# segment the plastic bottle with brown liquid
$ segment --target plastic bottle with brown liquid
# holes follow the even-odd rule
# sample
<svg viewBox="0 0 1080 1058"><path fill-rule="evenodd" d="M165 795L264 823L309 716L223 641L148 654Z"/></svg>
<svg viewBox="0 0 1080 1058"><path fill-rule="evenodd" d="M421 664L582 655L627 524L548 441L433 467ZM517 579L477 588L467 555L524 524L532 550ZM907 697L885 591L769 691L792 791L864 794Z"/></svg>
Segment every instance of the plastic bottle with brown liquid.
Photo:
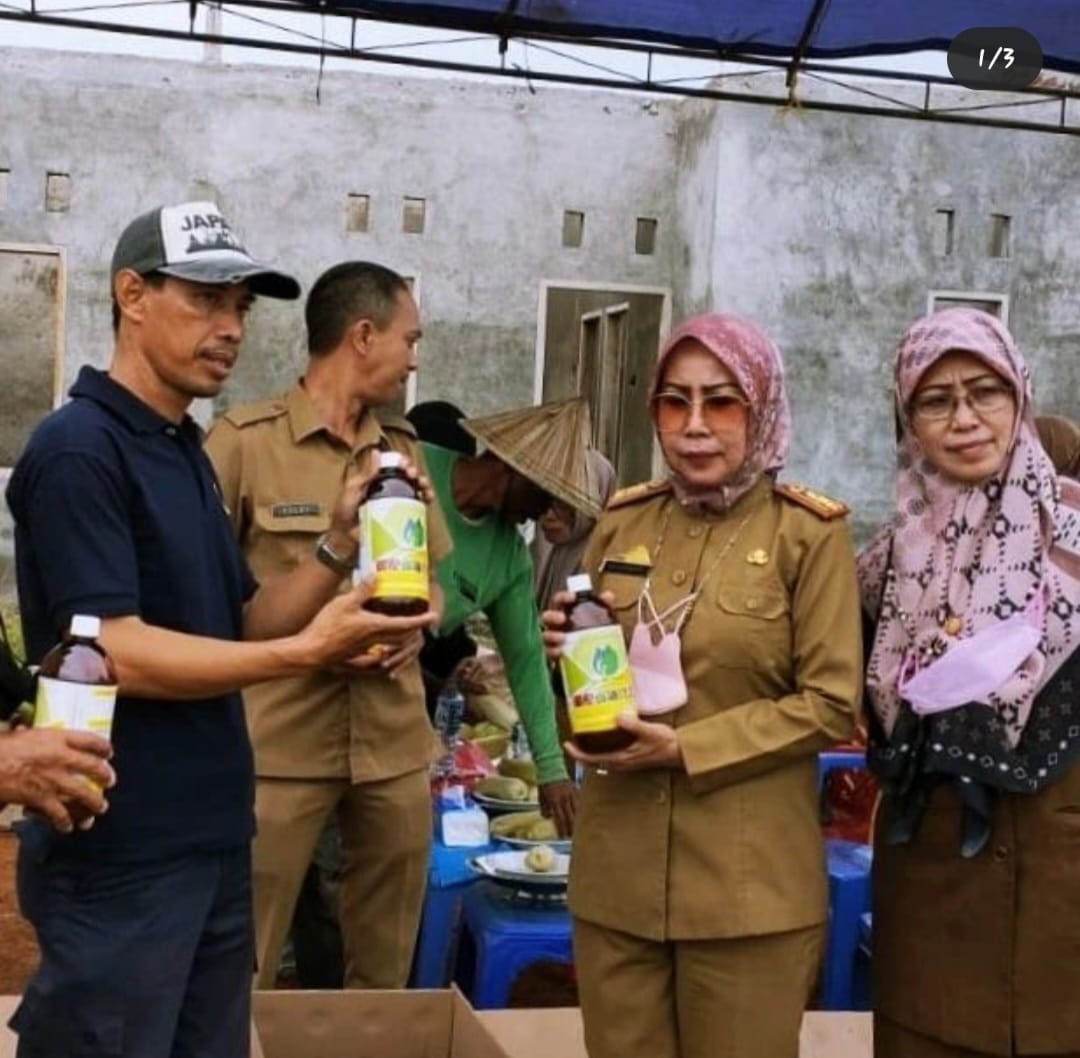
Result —
<svg viewBox="0 0 1080 1058"><path fill-rule="evenodd" d="M38 728L53 728L91 732L108 739L111 735L117 690L117 677L111 660L99 640L101 621L97 616L74 615L67 634L44 657L39 668L33 725ZM88 826L91 820L83 820L79 825Z"/></svg>
<svg viewBox="0 0 1080 1058"><path fill-rule="evenodd" d="M629 746L635 738L617 725L617 718L622 713L637 710L623 632L610 609L594 592L588 574L568 577L567 587L576 597L565 608L567 619L565 640L559 664L562 676L573 740L584 752L597 753L611 752Z"/></svg>
<svg viewBox="0 0 1080 1058"><path fill-rule="evenodd" d="M369 486L360 509L360 529L359 574L361 578L374 575L373 595L364 604L366 609L392 616L418 615L427 611L429 603L429 562L427 544L426 506L418 489L403 470L404 456L395 452L381 452L379 458L380 470Z"/></svg>

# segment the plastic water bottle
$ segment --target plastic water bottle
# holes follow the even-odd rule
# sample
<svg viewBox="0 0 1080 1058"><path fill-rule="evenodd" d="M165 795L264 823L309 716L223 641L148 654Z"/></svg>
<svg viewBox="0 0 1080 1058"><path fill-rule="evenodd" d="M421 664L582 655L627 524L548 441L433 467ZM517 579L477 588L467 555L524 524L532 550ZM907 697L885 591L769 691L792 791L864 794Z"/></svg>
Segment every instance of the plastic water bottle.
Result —
<svg viewBox="0 0 1080 1058"><path fill-rule="evenodd" d="M465 699L455 679L450 678L444 684L437 699L434 718L435 729L444 747L444 753L434 766L434 773L437 778L446 778L453 774L454 768L454 751L460 743L460 731L462 726L465 708Z"/></svg>
<svg viewBox="0 0 1080 1058"><path fill-rule="evenodd" d="M531 750L527 735L523 724L519 721L514 724L510 747L510 756L515 759L526 761L532 761Z"/></svg>

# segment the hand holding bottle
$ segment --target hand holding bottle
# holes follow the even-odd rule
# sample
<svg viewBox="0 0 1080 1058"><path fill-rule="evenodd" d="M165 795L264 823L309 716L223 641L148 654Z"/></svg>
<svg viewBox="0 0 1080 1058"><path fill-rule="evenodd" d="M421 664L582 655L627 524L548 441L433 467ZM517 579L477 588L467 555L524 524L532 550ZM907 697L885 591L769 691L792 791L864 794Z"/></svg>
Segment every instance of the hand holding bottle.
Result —
<svg viewBox="0 0 1080 1058"><path fill-rule="evenodd" d="M76 731L18 728L0 736L0 803L21 805L44 816L61 832L70 832L77 823L85 828L85 821L105 812L108 806L102 791L115 785L116 775L108 761L112 753L111 743L98 735Z"/></svg>
<svg viewBox="0 0 1080 1058"><path fill-rule="evenodd" d="M363 653L376 644L403 640L411 634L437 622L438 613L430 609L418 614L407 616L390 616L366 609L364 604L371 598L373 587L372 579L365 579L356 587L337 596L325 605L306 627L293 640L304 668L319 668L348 661Z"/></svg>

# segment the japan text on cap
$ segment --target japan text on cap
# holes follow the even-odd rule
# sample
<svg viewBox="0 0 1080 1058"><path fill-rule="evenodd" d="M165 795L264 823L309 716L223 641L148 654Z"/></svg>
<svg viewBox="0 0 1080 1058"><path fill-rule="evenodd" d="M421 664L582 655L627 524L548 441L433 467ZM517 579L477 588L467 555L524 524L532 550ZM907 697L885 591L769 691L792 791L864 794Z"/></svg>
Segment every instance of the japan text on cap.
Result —
<svg viewBox="0 0 1080 1058"><path fill-rule="evenodd" d="M293 277L255 261L248 253L216 205L210 202L201 201L157 208L140 216L130 223L120 236L112 259L111 274L113 279L121 269L129 269L143 275L156 272L199 283L224 284L246 282L253 293L267 297L292 300L300 296L300 285Z"/></svg>

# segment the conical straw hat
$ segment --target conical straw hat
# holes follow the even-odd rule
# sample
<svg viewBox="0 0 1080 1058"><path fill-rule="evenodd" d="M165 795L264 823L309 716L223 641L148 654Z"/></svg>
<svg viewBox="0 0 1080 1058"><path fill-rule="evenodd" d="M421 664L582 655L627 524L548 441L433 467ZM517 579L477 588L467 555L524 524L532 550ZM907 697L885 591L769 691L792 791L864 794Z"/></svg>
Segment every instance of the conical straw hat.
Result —
<svg viewBox="0 0 1080 1058"><path fill-rule="evenodd" d="M588 405L583 399L575 398L462 421L461 425L497 457L554 497L593 518L599 515L598 484L586 455L591 439L591 425Z"/></svg>

